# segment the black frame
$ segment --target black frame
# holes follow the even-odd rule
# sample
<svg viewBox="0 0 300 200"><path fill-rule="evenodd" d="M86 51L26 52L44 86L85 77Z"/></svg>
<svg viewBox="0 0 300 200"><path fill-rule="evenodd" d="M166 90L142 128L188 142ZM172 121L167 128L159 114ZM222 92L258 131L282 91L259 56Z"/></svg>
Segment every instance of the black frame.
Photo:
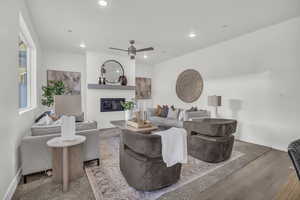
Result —
<svg viewBox="0 0 300 200"><path fill-rule="evenodd" d="M101 65L100 72L101 72L101 76L102 78L105 73L104 67L105 65L106 64L110 62L114 62L120 65L120 66L122 70L122 75L120 76L124 76L124 69L121 63L116 60L111 59L106 61ZM119 83L120 81L119 79L118 82L112 82L106 79L106 82L109 83Z"/></svg>

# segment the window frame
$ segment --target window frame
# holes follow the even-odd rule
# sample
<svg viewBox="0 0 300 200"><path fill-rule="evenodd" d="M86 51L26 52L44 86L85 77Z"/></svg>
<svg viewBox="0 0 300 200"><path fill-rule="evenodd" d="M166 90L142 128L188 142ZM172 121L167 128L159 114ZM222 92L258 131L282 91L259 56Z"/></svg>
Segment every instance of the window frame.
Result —
<svg viewBox="0 0 300 200"><path fill-rule="evenodd" d="M19 36L24 43L26 44L28 49L27 56L27 107L21 109L18 105L19 110L19 114L22 114L26 112L36 108L37 106L37 102L36 81L36 65L37 59L36 55L37 53L36 46L30 32L26 23L21 13L19 13L19 25L20 29L19 32ZM20 94L19 90L18 92L18 96Z"/></svg>

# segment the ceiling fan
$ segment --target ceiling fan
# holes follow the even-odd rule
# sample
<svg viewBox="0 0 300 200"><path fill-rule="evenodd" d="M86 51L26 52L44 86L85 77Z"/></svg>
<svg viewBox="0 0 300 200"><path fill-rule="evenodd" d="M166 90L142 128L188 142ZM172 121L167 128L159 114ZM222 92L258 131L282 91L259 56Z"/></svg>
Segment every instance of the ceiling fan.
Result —
<svg viewBox="0 0 300 200"><path fill-rule="evenodd" d="M135 41L133 40L131 40L129 41L130 45L127 50L125 49L116 48L110 47L109 49L121 51L127 52L131 59L135 59L136 53L147 51L152 51L155 49L152 47L140 49L136 49L134 45L135 43Z"/></svg>

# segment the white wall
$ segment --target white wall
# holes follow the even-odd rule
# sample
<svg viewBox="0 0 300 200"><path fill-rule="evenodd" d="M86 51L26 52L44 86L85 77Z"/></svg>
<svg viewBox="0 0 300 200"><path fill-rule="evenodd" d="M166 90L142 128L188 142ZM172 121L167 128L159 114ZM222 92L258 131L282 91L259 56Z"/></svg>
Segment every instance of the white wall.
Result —
<svg viewBox="0 0 300 200"><path fill-rule="evenodd" d="M135 92L131 90L107 90L87 89L87 120L97 120L99 128L112 128L110 121L115 120L120 120L124 119L124 112L100 112L100 98L126 98L126 100L130 100L135 97ZM91 83L92 84L98 84L98 77L101 75L99 70L101 66L105 61L110 59L114 59L120 62L124 68L125 74L128 80L128 85L135 85L135 63L132 59L131 61L128 56L115 56L101 53L91 52L87 52L86 58L87 58L86 62L87 76L87 84Z"/></svg>
<svg viewBox="0 0 300 200"><path fill-rule="evenodd" d="M83 112L86 112L86 57L85 53L80 54L78 53L70 53L52 50L44 50L43 55L43 66L44 70L43 75L43 85L47 85L47 70L56 70L65 71L80 72L81 74L81 86L82 106Z"/></svg>
<svg viewBox="0 0 300 200"><path fill-rule="evenodd" d="M280 149L286 150L288 143L300 137L299 133L300 95L299 91L300 79L300 18L295 18L283 23L268 27L232 40L227 41L162 63L155 66L153 82L154 104L174 104L180 107L189 107L192 105L197 105L203 108L207 108L207 96L216 94L223 96L223 105L220 109L221 116L231 118L237 118L239 125L239 129L236 135L239 139ZM198 70L202 75L204 79L204 92L198 101L192 104L186 104L179 100L175 92L176 78L182 71L190 68Z"/></svg>
<svg viewBox="0 0 300 200"><path fill-rule="evenodd" d="M0 199L9 197L8 190L14 188L13 181L21 164L20 163L19 145L22 136L29 133L29 129L38 110L37 108L20 115L19 116L18 101L18 73L17 69L18 63L18 48L19 20L19 11L20 9L27 24L37 48L37 87L40 87L41 83L41 65L41 50L39 45L38 38L31 23L30 16L27 11L27 8L23 0L18 1L16 0L5 0L0 2L0 22L1 26L0 31L0 56L1 63L0 72L0 109L1 113L0 118L0 167L1 171L0 176ZM38 91L38 100L41 94Z"/></svg>

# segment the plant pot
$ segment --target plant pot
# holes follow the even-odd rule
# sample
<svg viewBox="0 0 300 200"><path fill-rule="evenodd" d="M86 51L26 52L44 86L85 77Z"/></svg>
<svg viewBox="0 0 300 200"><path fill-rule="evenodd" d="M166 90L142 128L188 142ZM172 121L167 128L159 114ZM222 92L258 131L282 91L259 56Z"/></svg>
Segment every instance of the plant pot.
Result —
<svg viewBox="0 0 300 200"><path fill-rule="evenodd" d="M127 121L131 119L132 117L132 115L133 111L131 110L125 110L125 120Z"/></svg>

